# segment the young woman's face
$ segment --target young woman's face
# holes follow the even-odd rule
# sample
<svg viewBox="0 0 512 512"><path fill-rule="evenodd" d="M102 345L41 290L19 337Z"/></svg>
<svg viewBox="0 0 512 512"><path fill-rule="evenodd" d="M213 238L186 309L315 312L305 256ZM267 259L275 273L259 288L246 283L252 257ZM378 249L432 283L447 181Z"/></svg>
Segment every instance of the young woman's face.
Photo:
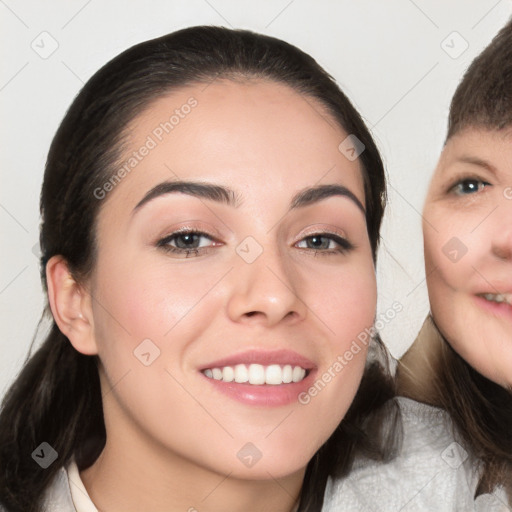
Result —
<svg viewBox="0 0 512 512"><path fill-rule="evenodd" d="M430 187L424 210L423 230L427 280L432 314L438 326L456 351L474 368L488 378L505 387L512 384L512 130L500 132L472 129L468 129L451 138L444 149Z"/></svg>
<svg viewBox="0 0 512 512"><path fill-rule="evenodd" d="M363 181L359 162L347 159L337 148L347 136L316 102L276 83L214 81L211 85L194 85L157 100L132 125L123 160L133 166L105 198L97 223L98 259L90 284L95 340L101 363L107 441L137 458L154 457L244 478L265 479L300 472L343 418L357 390L364 367L367 347L348 359L345 355L360 332L372 325L376 306L376 287L373 260L365 222ZM327 371L331 379L309 400L298 401Z"/></svg>

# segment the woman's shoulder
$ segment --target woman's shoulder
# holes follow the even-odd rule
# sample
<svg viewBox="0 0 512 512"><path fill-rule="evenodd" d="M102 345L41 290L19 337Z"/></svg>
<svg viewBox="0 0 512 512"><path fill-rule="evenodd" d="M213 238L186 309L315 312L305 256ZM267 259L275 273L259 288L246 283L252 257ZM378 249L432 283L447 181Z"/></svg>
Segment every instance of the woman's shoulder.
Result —
<svg viewBox="0 0 512 512"><path fill-rule="evenodd" d="M54 477L44 496L42 512L98 512L91 500L80 477L79 471L76 463L73 458L66 466L61 466L59 470Z"/></svg>
<svg viewBox="0 0 512 512"><path fill-rule="evenodd" d="M61 466L48 487L45 492L42 503L42 512L76 512L76 509L73 503L70 487L67 469L63 466Z"/></svg>
<svg viewBox="0 0 512 512"><path fill-rule="evenodd" d="M347 477L330 481L326 489L324 510L365 511L375 510L375 505L379 505L379 510L399 510L403 512L415 510L436 510L436 512L453 511L475 512L508 510L499 496L486 495L474 501L475 490L478 480L479 463L471 458L456 433L448 414L443 410L403 397L395 398L399 405L401 413L403 435L401 449L397 457L386 463L381 463L363 458L357 459L351 472Z"/></svg>

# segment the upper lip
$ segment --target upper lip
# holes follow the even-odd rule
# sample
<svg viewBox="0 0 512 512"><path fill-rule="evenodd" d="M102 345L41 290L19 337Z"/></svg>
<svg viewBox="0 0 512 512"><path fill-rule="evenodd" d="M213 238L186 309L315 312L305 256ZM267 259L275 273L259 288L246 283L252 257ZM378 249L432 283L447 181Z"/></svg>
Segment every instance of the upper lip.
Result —
<svg viewBox="0 0 512 512"><path fill-rule="evenodd" d="M299 366L307 370L315 369L315 364L307 358L293 351L283 349L281 350L251 350L238 353L216 360L201 366L200 370L216 368L221 368L227 366L235 366L238 364L258 364L267 366L273 364Z"/></svg>
<svg viewBox="0 0 512 512"><path fill-rule="evenodd" d="M501 295L510 297L512 296L512 292L510 291L499 291L496 289L491 290L483 291L476 293L476 295L481 296L489 294L494 295Z"/></svg>
<svg viewBox="0 0 512 512"><path fill-rule="evenodd" d="M503 277L491 281L486 279L486 283L481 283L480 286L476 286L472 289L476 291L476 295L492 294L497 295L503 295L512 294L512 281L508 278Z"/></svg>

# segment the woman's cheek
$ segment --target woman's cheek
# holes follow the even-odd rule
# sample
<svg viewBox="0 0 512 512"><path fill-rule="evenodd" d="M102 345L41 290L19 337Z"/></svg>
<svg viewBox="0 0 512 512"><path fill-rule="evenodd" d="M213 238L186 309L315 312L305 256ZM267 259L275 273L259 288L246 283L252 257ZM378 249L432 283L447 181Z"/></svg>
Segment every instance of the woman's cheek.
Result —
<svg viewBox="0 0 512 512"><path fill-rule="evenodd" d="M433 228L424 228L424 247L427 279L431 273L437 282L442 283L455 290L467 288L469 278L475 273L475 267L482 256L486 246L485 231L475 232L476 221L472 223L472 215L463 211L460 218L451 210L443 214L451 220L444 225L438 222L436 226L440 226L435 233Z"/></svg>
<svg viewBox="0 0 512 512"><path fill-rule="evenodd" d="M336 334L340 348L349 345L360 334L373 325L375 317L377 294L373 266L350 271L335 284L331 279L329 296L325 296L318 301L326 318L326 322Z"/></svg>
<svg viewBox="0 0 512 512"><path fill-rule="evenodd" d="M194 306L208 289L208 279L196 279L184 269L175 267L159 265L153 268L141 264L125 274L125 281L119 287L123 292L115 294L122 300L118 308L120 317L124 318L125 322L133 336L144 337L144 338L154 336L158 338L165 336L179 320L193 310Z"/></svg>

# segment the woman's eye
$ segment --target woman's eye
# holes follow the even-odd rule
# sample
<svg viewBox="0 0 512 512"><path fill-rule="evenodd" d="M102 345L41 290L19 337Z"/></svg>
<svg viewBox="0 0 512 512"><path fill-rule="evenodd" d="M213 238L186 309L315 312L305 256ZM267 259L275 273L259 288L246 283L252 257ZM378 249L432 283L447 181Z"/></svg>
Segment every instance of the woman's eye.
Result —
<svg viewBox="0 0 512 512"><path fill-rule="evenodd" d="M470 179L465 179L458 182L449 189L457 195L467 195L476 193L482 191L486 186L490 184L479 179L472 178Z"/></svg>
<svg viewBox="0 0 512 512"><path fill-rule="evenodd" d="M169 235L157 242L157 246L170 253L185 257L197 256L206 252L213 246L218 244L215 239L206 233L195 231L183 231ZM322 254L345 253L355 248L348 240L340 236L328 233L330 234L317 234L306 237L295 245L298 247L305 249L313 250L315 254Z"/></svg>
<svg viewBox="0 0 512 512"><path fill-rule="evenodd" d="M346 253L355 247L346 239L340 236L331 234L316 234L304 238L304 239L297 243L297 247L301 248L310 249L318 253L325 253L329 254L336 253Z"/></svg>
<svg viewBox="0 0 512 512"><path fill-rule="evenodd" d="M191 231L185 231L172 234L164 238L157 243L157 246L160 247L169 252L183 255L187 257L204 252L215 243L212 237L203 232Z"/></svg>

